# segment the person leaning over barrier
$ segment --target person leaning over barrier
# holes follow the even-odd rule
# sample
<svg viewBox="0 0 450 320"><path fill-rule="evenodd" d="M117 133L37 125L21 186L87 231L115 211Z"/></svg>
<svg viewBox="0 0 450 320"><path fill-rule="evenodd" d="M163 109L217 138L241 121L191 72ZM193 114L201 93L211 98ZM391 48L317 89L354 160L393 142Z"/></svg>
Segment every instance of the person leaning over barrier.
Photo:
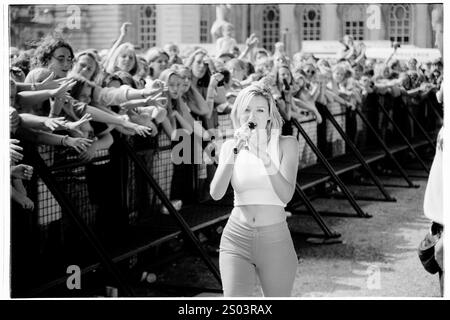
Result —
<svg viewBox="0 0 450 320"><path fill-rule="evenodd" d="M236 138L225 141L220 151L218 167L210 186L210 194L214 200L219 200L225 195L230 181L234 191L234 208L222 234L220 245L219 262L224 294L225 297L252 296L256 278L259 278L264 296L286 297L291 295L298 263L297 257L286 221L286 213L284 208L293 196L298 168L299 148L297 140L293 137L280 136L282 120L269 89L260 84L256 84L243 89L236 98L231 114L233 126L236 130Z"/></svg>

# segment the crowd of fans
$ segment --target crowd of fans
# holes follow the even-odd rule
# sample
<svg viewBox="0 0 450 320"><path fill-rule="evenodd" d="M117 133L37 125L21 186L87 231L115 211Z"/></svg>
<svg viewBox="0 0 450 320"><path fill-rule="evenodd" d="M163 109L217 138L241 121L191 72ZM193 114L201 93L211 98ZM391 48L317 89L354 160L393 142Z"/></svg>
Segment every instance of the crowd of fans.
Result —
<svg viewBox="0 0 450 320"><path fill-rule="evenodd" d="M395 101L423 106L425 101L442 95L442 59L421 64L415 59L400 61L395 58L396 45L391 57L384 61L366 58L364 42L354 42L350 35L343 38L343 50L334 57L318 59L312 54L299 52L289 57L282 42L276 43L272 52L258 46L258 38L253 34L246 40L244 50L240 51L232 35L233 25L224 25L223 36L217 40L217 49L214 58L203 48L192 48L183 53L175 43L168 43L162 48L154 47L144 52L136 49L132 44L124 41L129 23L124 23L120 30L120 36L109 50L87 49L76 53L68 42L55 35L46 36L35 49L26 50L10 49L10 113L12 198L22 209L33 209L34 204L27 195L21 180L30 180L34 168L22 163L23 142L54 145L72 149L81 161L87 163L94 159L100 150L109 149L118 137L141 136L135 140L145 145L149 141L157 142L164 138L176 143L180 130L203 141L202 147L207 150L216 136L214 129L218 128L218 116L229 113L238 91L256 81L264 82L271 90L284 121L283 134L292 134L292 119L301 120L306 113L313 114L318 124L324 121L316 105L320 104L330 109L337 104L349 112L346 125L350 136L357 143L361 125L357 117L351 117L352 111L364 105L364 101L374 94L395 115ZM187 198L181 178L190 176L182 165L175 165L171 198L178 209ZM389 132L389 123L380 114L373 123L385 139ZM204 130L199 130L194 121L201 121Z"/></svg>

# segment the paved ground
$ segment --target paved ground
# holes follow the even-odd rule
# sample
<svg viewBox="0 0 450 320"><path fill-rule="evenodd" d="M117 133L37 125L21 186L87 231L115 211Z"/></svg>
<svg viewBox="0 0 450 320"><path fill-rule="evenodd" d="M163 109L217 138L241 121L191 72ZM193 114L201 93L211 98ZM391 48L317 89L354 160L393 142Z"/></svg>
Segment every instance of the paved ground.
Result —
<svg viewBox="0 0 450 320"><path fill-rule="evenodd" d="M343 242L340 244L313 246L299 243L298 250L300 261L292 296L303 297L433 297L439 296L438 277L428 274L422 267L416 253L417 247L429 227L429 221L422 215L422 202L426 181L416 181L420 185L420 189L404 189L392 188L388 189L398 202L360 202L363 206L363 210L373 215L371 219L353 218L328 219L335 230L341 233ZM337 207L344 205L348 208L347 204L341 200L331 200L322 203L315 201L319 205L328 207L333 204ZM377 194L370 188L363 188L372 195Z"/></svg>
<svg viewBox="0 0 450 320"><path fill-rule="evenodd" d="M320 231L310 217L301 215L289 217L289 223L299 258L299 264L292 297L439 297L438 275L429 275L422 267L416 253L417 247L429 227L429 221L423 216L422 209L423 196L426 184L426 179L414 179L420 188L416 189L406 188L388 188L389 193L396 198L397 202L358 201L365 212L372 214L372 219L354 217L354 212L346 200L328 199L316 199L313 203L317 209L338 211L348 213L349 217L323 216L329 226L341 234L341 243L320 245L309 243L303 232ZM186 283L198 286L217 287L217 283L199 258L192 257L176 263L167 269L165 274L157 275L161 280L169 279L176 283ZM356 194L378 196L377 190L372 187L351 188ZM384 182L406 184L397 178L390 178ZM221 296L216 294L200 293L200 297ZM255 296L261 296L259 287L255 286Z"/></svg>

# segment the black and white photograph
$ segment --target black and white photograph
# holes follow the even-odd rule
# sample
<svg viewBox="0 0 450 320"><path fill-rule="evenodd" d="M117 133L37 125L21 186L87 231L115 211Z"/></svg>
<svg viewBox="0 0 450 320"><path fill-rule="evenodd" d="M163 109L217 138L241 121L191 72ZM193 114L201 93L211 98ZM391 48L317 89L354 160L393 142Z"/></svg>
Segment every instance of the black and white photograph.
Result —
<svg viewBox="0 0 450 320"><path fill-rule="evenodd" d="M30 2L4 4L4 104L9 103L9 138L5 137L5 200L3 236L8 299L100 299L143 298L222 299L231 298L272 299L445 299L444 284L444 193L444 93L444 9L449 6L441 2L383 3L355 2L220 3L202 2L53 2ZM197 309L187 304L177 314L213 317L214 310ZM270 305L251 306L250 314L270 314Z"/></svg>

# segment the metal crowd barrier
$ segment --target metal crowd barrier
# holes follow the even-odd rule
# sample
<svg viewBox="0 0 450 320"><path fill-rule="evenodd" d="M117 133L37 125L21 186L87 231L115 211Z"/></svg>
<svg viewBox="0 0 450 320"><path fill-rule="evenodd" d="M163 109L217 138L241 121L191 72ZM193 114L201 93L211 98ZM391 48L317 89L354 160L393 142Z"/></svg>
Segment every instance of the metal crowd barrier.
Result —
<svg viewBox="0 0 450 320"><path fill-rule="evenodd" d="M200 201L201 186L213 172L203 164L191 166L192 180L188 182L197 196L195 200L178 211L171 204L171 183L174 174L173 165L170 160L171 142L162 132L158 137L158 148L148 148L145 143L117 136L109 153L100 154L90 163L79 163L70 152L45 146L40 147L39 154L31 146L26 155L27 161L37 169L29 189L36 206L31 216L29 241L34 244L30 247L29 257L18 261L35 264L39 277L24 280L16 286L15 296L30 297L51 295L52 289L58 286L64 287L67 277L66 269L68 265L80 265L83 276L100 270L107 270L112 284L118 287L121 295L130 296L135 295L126 275L130 259L170 240L183 236L201 258L220 286L220 277L217 267L206 252L195 233L217 223L225 223L233 204L230 192L221 202ZM372 103L398 133L400 144L393 145L382 136L380 128L358 108L355 112L365 126L366 134L372 136L374 143L368 148L360 148L348 135L345 129L346 112L331 110L317 104L327 126L324 136L312 118L306 114L303 121L292 120L293 128L301 147L299 171L296 188L296 197L289 206L295 213L299 212L296 201L300 200L322 230L324 242L337 242L340 235L329 227L316 209L305 191L329 181L336 183L359 217L370 217L359 205L356 198L341 178L343 174L358 169L364 169L383 196L385 201L396 201L387 193L386 187L371 168L369 164L387 159L407 182L407 187L416 187L396 154L406 150L412 153L425 170L429 170L417 150L424 146L435 146L434 138L428 129L409 109L410 105L405 105L405 113L425 139L416 141L405 133L382 103ZM232 128L229 115L219 115L219 129ZM439 120L440 111L429 105L429 113ZM161 212L162 207L167 207L168 215ZM323 150L326 145L332 150ZM220 288L209 290L220 292Z"/></svg>

